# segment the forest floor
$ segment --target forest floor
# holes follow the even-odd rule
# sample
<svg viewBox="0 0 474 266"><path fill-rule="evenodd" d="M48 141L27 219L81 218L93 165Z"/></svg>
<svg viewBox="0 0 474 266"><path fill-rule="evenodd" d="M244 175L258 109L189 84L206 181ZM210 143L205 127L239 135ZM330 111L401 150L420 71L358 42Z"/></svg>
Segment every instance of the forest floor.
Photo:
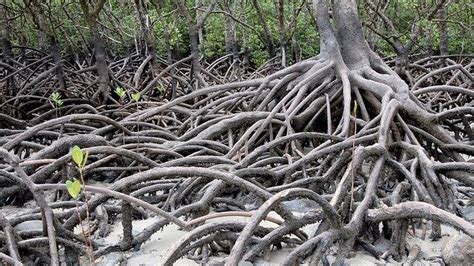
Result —
<svg viewBox="0 0 474 266"><path fill-rule="evenodd" d="M103 266L116 265L120 262L130 266L137 265L148 266L160 264L164 259L169 247L169 243L175 243L181 238L185 236L186 232L182 231L175 225L170 225L163 228L163 230L154 234L148 242L144 243L139 251L131 251L123 253L110 253L97 260L98 264ZM416 244L420 249L420 253L416 265L444 265L443 258L443 251L451 246L447 246L448 241L454 241L458 238L466 235L448 226L442 226L443 235L441 239L434 241L427 238L423 240L411 234L407 237L407 246L412 247ZM390 258L386 260L376 258L365 250L357 250L351 254L345 261L348 265L401 265L401 263ZM294 249L291 247L284 247L280 249L276 249L266 254L266 258L261 258L256 260L252 265L261 266L280 265L280 263ZM107 238L103 239L104 243L113 244L121 239L122 231L122 227L119 221L113 225L111 233ZM157 220L153 218L133 222L136 231L142 230ZM390 245L390 240L382 238L374 244L381 251L387 250ZM200 265L198 262L183 258L175 262L178 265ZM212 256L209 264L214 263L217 265L222 264L226 256L223 253L220 257ZM337 250L331 250L327 258L330 264L334 262L337 254ZM315 224L301 229L308 234L312 234L318 225ZM267 227L277 227L269 222L264 222L260 225ZM422 235L422 229L415 229L416 236ZM300 265L309 265L307 262ZM270 213L270 215L278 215L275 213ZM246 219L239 218L242 222ZM88 260L85 256L83 259Z"/></svg>
<svg viewBox="0 0 474 266"><path fill-rule="evenodd" d="M135 266L133 265L147 266L158 265L162 263L171 245L184 237L187 233L174 224L170 224L153 234L148 241L143 244L140 249L123 252L113 252L97 258L96 262L98 266L126 265ZM447 244L468 236L452 227L442 225L443 236L435 241L428 238L422 239L422 234L429 235L430 228L425 234L421 228L410 229L406 240L407 247L419 247L419 254L415 265L445 265L446 256L452 256L452 245ZM377 258L363 249L353 251L345 261L349 265L402 265L391 258L385 259ZM284 246L266 253L264 257L256 260L252 265L261 266L280 265L281 261L292 251L293 247L289 246ZM123 234L123 227L119 216L110 227L110 233L104 238L96 237L97 242L102 246L109 246L121 241ZM31 212L34 208L34 202L28 202L21 208L9 206L1 208L7 219L24 215ZM133 234L136 235L157 221L160 217L151 217L146 219L133 221ZM42 228L41 222L32 222L27 221L14 227L19 230L33 230ZM390 240L381 238L375 241L374 246L382 253L390 248ZM474 206L464 208L463 215L466 220L474 223ZM219 256L215 255L211 256L208 265L222 265L226 254L222 254ZM182 258L174 263L180 266L202 265L192 259ZM293 211L294 216L301 216L304 209L304 202L295 201L291 203L299 211ZM319 223L302 227L303 231L309 235L317 229ZM334 262L338 251L334 248L327 257L329 263ZM260 226L271 228L278 227L273 223L264 220ZM87 256L82 256L81 265L89 265ZM279 217L276 212L270 212L268 216ZM246 222L247 218L238 217L234 219ZM81 234L79 225L75 230L77 234ZM228 218L223 217L214 219L223 221ZM309 265L307 262L301 265Z"/></svg>

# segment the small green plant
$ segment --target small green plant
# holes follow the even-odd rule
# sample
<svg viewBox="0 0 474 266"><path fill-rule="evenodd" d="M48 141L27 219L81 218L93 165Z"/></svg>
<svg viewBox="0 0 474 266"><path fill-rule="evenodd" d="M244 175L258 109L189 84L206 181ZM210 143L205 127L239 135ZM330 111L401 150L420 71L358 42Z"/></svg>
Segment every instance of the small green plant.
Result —
<svg viewBox="0 0 474 266"><path fill-rule="evenodd" d="M63 103L61 95L58 91L54 91L51 95L50 98L52 102L53 107L58 108L62 106L63 104Z"/></svg>
<svg viewBox="0 0 474 266"><path fill-rule="evenodd" d="M125 90L121 87L117 87L115 90L116 95L119 96L120 100L121 103L126 95L126 90Z"/></svg>
<svg viewBox="0 0 474 266"><path fill-rule="evenodd" d="M79 219L81 226L82 233L86 241L88 249L88 253L91 264L94 265L95 263L93 252L93 248L90 236L90 230L89 217L90 217L88 200L83 172L86 165L89 153L88 154L88 150L85 154L79 146L75 145L71 150L71 156L74 163L75 163L80 175L80 180L74 179L73 181L67 180L65 185L70 196L75 200L79 197L81 190L82 185L82 191L84 195L84 200L86 207L86 218L87 232L84 228L81 218L79 210L79 206L76 200L76 209Z"/></svg>
<svg viewBox="0 0 474 266"><path fill-rule="evenodd" d="M61 95L58 91L54 91L51 95L50 98L50 102L53 107L55 110L56 117L59 117L60 113L59 112L59 108L63 105L63 101Z"/></svg>
<svg viewBox="0 0 474 266"><path fill-rule="evenodd" d="M133 93L132 92L131 97L135 102L138 102L139 101L141 97L141 93L139 92L135 92L137 93Z"/></svg>

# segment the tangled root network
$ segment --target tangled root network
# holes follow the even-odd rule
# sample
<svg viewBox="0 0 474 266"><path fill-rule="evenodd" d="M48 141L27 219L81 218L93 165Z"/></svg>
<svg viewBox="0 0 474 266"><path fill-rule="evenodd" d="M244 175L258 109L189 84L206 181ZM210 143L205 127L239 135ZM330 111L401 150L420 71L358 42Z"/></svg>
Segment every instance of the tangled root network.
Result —
<svg viewBox="0 0 474 266"><path fill-rule="evenodd" d="M21 205L33 198L37 208L30 214L7 219L0 213L2 256L13 261L29 256L35 256L46 262L58 261L58 249L63 248L76 256L87 253L85 237L73 233L74 229L88 214L100 236L107 234L101 225L112 222L120 212L124 226L123 240L111 246L100 246L93 236L91 242L95 258L113 251L137 248L166 225L172 222L188 233L180 241L170 244L164 263L170 265L184 255L206 263L211 256L225 256L225 265L236 265L241 261L252 262L274 247L289 246L293 250L282 263L288 265L297 264L308 258L312 262L325 261L329 247L338 248L337 260L342 261L356 245L361 245L376 256L401 258L405 253L405 236L409 227L427 226L433 240L441 237L441 224L447 224L473 237L474 225L457 215L462 205L473 197L474 165L469 156L474 156L472 124L474 116L471 62L441 57L415 61L409 70L414 79L414 84L407 83L361 43L334 37L324 23L323 13L319 24L323 40L321 54L264 77L206 87L167 101L151 101L145 93L142 101L132 104L95 106L73 99L58 110L43 112L28 121L18 120L6 110L21 102L21 97L2 103L0 151L0 203ZM66 192L65 179L79 176L72 164L69 149L76 144L90 155L83 172L87 185L76 204ZM151 215L160 217L155 223L137 234L131 235L133 219L142 219ZM32 219L42 219L45 230L16 232L14 225ZM372 243L383 235L393 242L384 255L374 252ZM288 203L292 200L311 202L311 207L297 214ZM300 229L310 224L319 224L310 237ZM100 180L106 186L94 186L92 180ZM269 228L261 224L265 220L276 225ZM49 252L39 253L40 246L46 246ZM111 204L120 200L122 205Z"/></svg>

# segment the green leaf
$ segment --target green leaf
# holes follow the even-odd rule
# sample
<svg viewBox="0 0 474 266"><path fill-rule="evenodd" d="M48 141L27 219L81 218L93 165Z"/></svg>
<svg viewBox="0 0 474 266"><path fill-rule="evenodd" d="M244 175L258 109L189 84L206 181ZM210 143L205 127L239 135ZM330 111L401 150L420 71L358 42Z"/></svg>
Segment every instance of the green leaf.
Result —
<svg viewBox="0 0 474 266"><path fill-rule="evenodd" d="M124 98L124 97L126 93L126 92L123 88L119 87L118 86L115 90L115 92L120 98Z"/></svg>
<svg viewBox="0 0 474 266"><path fill-rule="evenodd" d="M75 179L74 181L67 180L66 183L66 187L69 193L73 199L77 199L78 196L80 192L81 188L81 184L79 180Z"/></svg>
<svg viewBox="0 0 474 266"><path fill-rule="evenodd" d="M63 102L61 98L61 94L57 91L55 91L51 94L50 99L55 103L56 107L62 106Z"/></svg>
<svg viewBox="0 0 474 266"><path fill-rule="evenodd" d="M134 101L137 102L139 101L141 97L141 93L139 92L135 93L132 93L131 96Z"/></svg>
<svg viewBox="0 0 474 266"><path fill-rule="evenodd" d="M61 97L58 91L54 91L51 95L51 98L54 100L56 100L60 98Z"/></svg>
<svg viewBox="0 0 474 266"><path fill-rule="evenodd" d="M72 149L72 158L73 160L79 168L81 168L83 161L83 154L81 148L79 146L75 145Z"/></svg>

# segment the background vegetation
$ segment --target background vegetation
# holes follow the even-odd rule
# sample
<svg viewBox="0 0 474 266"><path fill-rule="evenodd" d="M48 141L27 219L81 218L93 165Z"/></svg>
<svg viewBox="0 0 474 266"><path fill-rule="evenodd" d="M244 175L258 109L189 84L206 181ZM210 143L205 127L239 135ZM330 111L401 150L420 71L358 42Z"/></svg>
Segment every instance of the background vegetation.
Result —
<svg viewBox="0 0 474 266"><path fill-rule="evenodd" d="M404 42L408 42L412 36L413 26L420 25L420 33L416 40L412 54L439 54L441 25L445 22L449 36L449 50L451 54L462 53L467 54L473 52L472 34L473 8L469 0L447 1L446 14L443 19L438 13L427 19L428 12L440 2L423 0L377 1L372 3L378 7L386 5L385 14L392 22L396 32L388 30L374 12L370 10L366 1L362 0L358 2L366 25L373 25L383 37L366 27L366 33L372 47L384 56L391 56L397 54L384 38L397 38ZM121 0L108 0L98 15L99 31L109 56L123 57L137 49L137 40L141 33L137 17L136 4L143 5L152 37L158 55L165 55L167 51L166 32L169 32L169 44L175 59L182 58L190 53L188 29L186 20L176 7L175 1ZM34 20L43 20L46 27L53 32L59 43L61 53L65 55L77 54L85 56L92 52L92 47L89 42L90 32L81 10L79 1L53 0L3 0L2 7L6 15L1 18L2 28L8 29L9 38L14 47L24 47L47 48L44 30L39 30ZM260 12L256 11L255 1L245 0L220 0L201 28L202 35L200 46L204 60L212 60L226 54L225 46L226 36L225 20L230 18L235 28L236 44L240 53L247 53L251 64L257 67L271 58L266 48L270 42L278 48L281 30L278 19L278 0L259 0ZM316 55L319 48L318 35L310 2L306 0L290 0L283 3L285 25L292 27L283 31L287 57L289 63ZM210 0L185 0L192 16L203 12L209 4ZM263 16L269 31L267 36L258 16ZM159 4L159 9L153 6L153 1ZM35 4L41 7L35 9ZM36 17L30 14L35 13Z"/></svg>

